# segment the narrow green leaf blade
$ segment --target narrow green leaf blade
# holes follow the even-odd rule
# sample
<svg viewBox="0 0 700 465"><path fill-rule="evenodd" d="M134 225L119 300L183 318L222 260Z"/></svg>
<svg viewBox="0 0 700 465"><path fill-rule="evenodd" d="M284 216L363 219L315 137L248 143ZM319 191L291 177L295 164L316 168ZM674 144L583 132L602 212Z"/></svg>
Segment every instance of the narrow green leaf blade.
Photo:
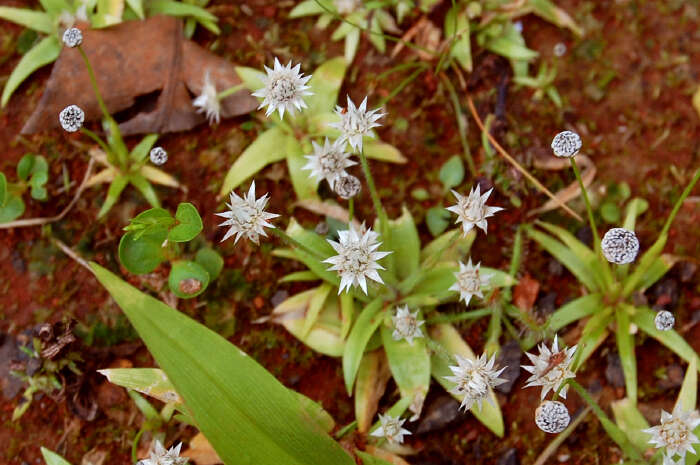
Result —
<svg viewBox="0 0 700 465"><path fill-rule="evenodd" d="M430 382L431 372L430 356L423 337L413 339L413 345L403 339L396 341L392 336L393 328L382 324L381 329L382 340L393 378L399 388L402 397L409 398L412 402L417 398L421 403L427 394Z"/></svg>
<svg viewBox="0 0 700 465"><path fill-rule="evenodd" d="M311 78L308 83L313 94L305 99L309 108L304 111L311 115L333 111L338 98L338 94L348 65L343 57L336 57L321 64L313 73Z"/></svg>
<svg viewBox="0 0 700 465"><path fill-rule="evenodd" d="M418 269L420 260L420 241L415 223L409 210L404 206L402 210L402 215L398 218L389 222L390 234L390 243L386 245L386 250L392 250L394 253L386 258L391 258L387 262L392 264L393 269L388 267L389 271L395 274L399 280L406 278Z"/></svg>
<svg viewBox="0 0 700 465"><path fill-rule="evenodd" d="M42 33L48 34L52 34L56 31L54 25L49 15L44 12L20 8L9 7L5 6L0 6L0 18Z"/></svg>
<svg viewBox="0 0 700 465"><path fill-rule="evenodd" d="M44 459L47 465L71 465L70 463L58 454L47 449L41 446L41 452Z"/></svg>
<svg viewBox="0 0 700 465"><path fill-rule="evenodd" d="M631 334L631 330L629 316L627 312L624 308L619 308L614 312L616 313L617 329L615 333L619 355L626 385L627 399L631 402L636 405L637 399L637 367L634 340L633 334Z"/></svg>
<svg viewBox="0 0 700 465"><path fill-rule="evenodd" d="M653 310L645 307L635 307L632 321L641 329L674 352L689 363L695 362L698 369L700 369L698 365L698 355L682 336L672 329L667 331L663 331L657 330L654 321L656 314Z"/></svg>
<svg viewBox="0 0 700 465"><path fill-rule="evenodd" d="M98 214L98 218L102 218L115 205L124 189L128 185L129 179L123 175L119 175L113 179L110 185L104 202Z"/></svg>
<svg viewBox="0 0 700 465"><path fill-rule="evenodd" d="M365 349L372 335L383 321L384 316L382 310L383 306L383 302L381 298L376 298L364 308L350 331L344 350L342 363L344 380L347 392L351 395L356 375Z"/></svg>
<svg viewBox="0 0 700 465"><path fill-rule="evenodd" d="M611 407L615 420L615 422L628 437L631 443L635 445L640 450L646 450L649 446L647 433L642 432L643 429L649 428L649 424L636 406L636 402L628 398L625 398L611 403Z"/></svg>
<svg viewBox="0 0 700 465"><path fill-rule="evenodd" d="M569 302L561 307L553 313L549 320L549 327L555 332L573 322L591 315L602 308L602 302L600 294L590 294Z"/></svg>
<svg viewBox="0 0 700 465"><path fill-rule="evenodd" d="M26 78L39 68L53 62L58 58L61 48L61 46L56 36L52 35L43 39L24 55L15 67L9 77L4 87L0 104L4 107L13 93Z"/></svg>

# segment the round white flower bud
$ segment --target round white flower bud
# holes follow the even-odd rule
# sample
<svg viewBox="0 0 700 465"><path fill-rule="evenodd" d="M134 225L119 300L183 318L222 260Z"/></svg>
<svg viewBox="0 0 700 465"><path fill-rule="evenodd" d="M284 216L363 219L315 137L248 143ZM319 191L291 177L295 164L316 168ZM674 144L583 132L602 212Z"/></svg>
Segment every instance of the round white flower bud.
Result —
<svg viewBox="0 0 700 465"><path fill-rule="evenodd" d="M609 262L622 265L630 263L634 261L639 251L640 244L634 232L623 228L612 228L606 232L601 242L601 249L604 256Z"/></svg>
<svg viewBox="0 0 700 465"><path fill-rule="evenodd" d="M564 131L557 134L552 141L551 146L554 154L558 157L564 157L569 158L574 156L578 153L582 146L582 142L580 137L577 133L570 131Z"/></svg>
<svg viewBox="0 0 700 465"><path fill-rule="evenodd" d="M60 112L59 117L59 121L63 129L68 132L76 132L81 128L85 118L85 115L82 109L76 105L69 105Z"/></svg>
<svg viewBox="0 0 700 465"><path fill-rule="evenodd" d="M535 414L535 422L539 428L545 432L554 434L562 432L570 423L570 416L568 410L564 404L558 401L544 401L537 407Z"/></svg>
<svg viewBox="0 0 700 465"><path fill-rule="evenodd" d="M168 158L168 154L161 146L152 148L149 154L150 160L153 164L158 166L162 165L167 162Z"/></svg>
<svg viewBox="0 0 700 465"><path fill-rule="evenodd" d="M66 29L62 37L63 43L68 47L74 48L82 44L83 36L81 30L74 27L70 27L72 28Z"/></svg>
<svg viewBox="0 0 700 465"><path fill-rule="evenodd" d="M336 193L342 198L346 200L351 198L355 196L360 192L361 188L361 184L360 180L356 177L351 175L345 175L347 176L342 176L336 180L334 188Z"/></svg>
<svg viewBox="0 0 700 465"><path fill-rule="evenodd" d="M654 320L657 330L662 331L666 331L671 330L674 326L675 322L675 318L672 313L668 311L663 310L658 312Z"/></svg>

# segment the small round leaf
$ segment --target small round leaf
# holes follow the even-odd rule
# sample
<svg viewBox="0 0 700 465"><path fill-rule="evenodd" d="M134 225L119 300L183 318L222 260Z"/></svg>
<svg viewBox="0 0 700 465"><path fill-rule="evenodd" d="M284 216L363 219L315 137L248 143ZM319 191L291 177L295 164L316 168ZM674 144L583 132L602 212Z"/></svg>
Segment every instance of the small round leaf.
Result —
<svg viewBox="0 0 700 465"><path fill-rule="evenodd" d="M203 292L209 284L210 278L209 274L206 269L197 263L190 261L177 261L172 264L172 268L169 276L168 283L171 290L176 296L186 299L195 297Z"/></svg>
<svg viewBox="0 0 700 465"><path fill-rule="evenodd" d="M450 212L441 206L439 207L432 207L427 211L425 220L429 230L433 236L437 236L446 230L449 225Z"/></svg>
<svg viewBox="0 0 700 465"><path fill-rule="evenodd" d="M175 216L177 223L170 231L168 239L174 242L186 242L192 240L202 231L203 227L202 221L196 208L190 203L181 203L178 207Z"/></svg>
<svg viewBox="0 0 700 465"><path fill-rule="evenodd" d="M446 189L450 189L459 185L463 180L465 172L463 163L460 157L456 155L454 155L444 163L439 172L439 177Z"/></svg>
<svg viewBox="0 0 700 465"><path fill-rule="evenodd" d="M18 218L23 214L25 209L25 205L22 199L18 196L8 192L5 197L5 201L4 205L0 206L0 223L4 223L12 221Z"/></svg>
<svg viewBox="0 0 700 465"><path fill-rule="evenodd" d="M162 245L168 235L165 229L160 229L140 236L138 232L129 232L122 236L119 246L119 257L120 261L128 271L137 274L144 274L152 272L159 264L165 260L165 254Z"/></svg>
<svg viewBox="0 0 700 465"><path fill-rule="evenodd" d="M212 280L218 277L224 265L224 261L220 254L211 248L202 248L196 253L195 261L203 267L209 274Z"/></svg>

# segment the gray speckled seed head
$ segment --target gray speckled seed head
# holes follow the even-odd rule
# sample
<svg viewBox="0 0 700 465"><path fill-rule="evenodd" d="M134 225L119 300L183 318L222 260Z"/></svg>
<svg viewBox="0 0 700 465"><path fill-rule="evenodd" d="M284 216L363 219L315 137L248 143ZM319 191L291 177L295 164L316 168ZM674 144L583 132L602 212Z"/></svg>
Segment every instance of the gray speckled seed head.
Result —
<svg viewBox="0 0 700 465"><path fill-rule="evenodd" d="M568 410L564 404L558 401L544 401L537 407L535 414L535 422L540 429L548 433L556 434L561 432L569 425L570 417Z"/></svg>
<svg viewBox="0 0 700 465"><path fill-rule="evenodd" d="M150 150L149 156L150 160L153 164L158 166L162 165L167 162L168 158L168 154L163 148L158 146Z"/></svg>
<svg viewBox="0 0 700 465"><path fill-rule="evenodd" d="M654 320L657 330L662 331L666 331L671 330L674 326L675 322L675 318L673 314L668 311L663 310L658 312Z"/></svg>
<svg viewBox="0 0 700 465"><path fill-rule="evenodd" d="M81 128L84 121L85 117L84 113L82 109L76 105L69 105L60 112L59 117L59 121L63 129L68 132L76 132Z"/></svg>
<svg viewBox="0 0 700 465"><path fill-rule="evenodd" d="M65 30L62 37L63 43L68 47L74 48L82 44L83 36L81 30L72 26L71 28Z"/></svg>
<svg viewBox="0 0 700 465"><path fill-rule="evenodd" d="M347 176L342 176L336 180L335 185L335 192L342 198L346 200L351 198L355 196L359 193L361 188L361 184L360 180L356 177L351 175L345 175Z"/></svg>
<svg viewBox="0 0 700 465"><path fill-rule="evenodd" d="M578 153L582 146L582 141L580 137L577 133L570 131L564 131L557 134L553 139L551 145L554 155L561 157L569 158L574 156Z"/></svg>
<svg viewBox="0 0 700 465"><path fill-rule="evenodd" d="M611 228L604 236L601 242L601 249L604 256L609 262L622 265L630 263L634 261L639 251L639 242L634 232L623 228Z"/></svg>

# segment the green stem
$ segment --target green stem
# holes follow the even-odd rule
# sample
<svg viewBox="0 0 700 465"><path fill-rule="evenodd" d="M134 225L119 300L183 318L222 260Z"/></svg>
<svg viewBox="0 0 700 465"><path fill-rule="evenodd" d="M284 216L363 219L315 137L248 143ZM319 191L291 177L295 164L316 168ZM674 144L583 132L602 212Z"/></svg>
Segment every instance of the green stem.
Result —
<svg viewBox="0 0 700 465"><path fill-rule="evenodd" d="M382 236L385 243L388 239L388 217L382 205L372 176L370 170L368 162L363 150L361 150L359 154L363 171L365 175L375 211L379 219Z"/></svg>
<svg viewBox="0 0 700 465"><path fill-rule="evenodd" d="M104 102L100 91L98 86L94 72L90 62L86 54L80 45L77 48L82 57L84 61L89 75L90 81L98 101L98 104L103 114L106 119L110 119L112 118Z"/></svg>
<svg viewBox="0 0 700 465"><path fill-rule="evenodd" d="M687 198L697 182L700 180L700 168L698 168L694 176L679 198L676 202L674 206L672 211L663 227L661 235L667 234L670 229L672 223L686 198Z"/></svg>
<svg viewBox="0 0 700 465"><path fill-rule="evenodd" d="M218 93L217 98L218 100L222 100L235 93L246 88L246 84L240 83L242 84L235 85Z"/></svg>
<svg viewBox="0 0 700 465"><path fill-rule="evenodd" d="M466 136L467 132L466 122L467 120L461 108L459 97L453 85L444 73L441 73L440 76L444 84L448 91L455 112L461 144L463 148L464 156L467 162L471 174L476 175L476 169L470 150Z"/></svg>
<svg viewBox="0 0 700 465"><path fill-rule="evenodd" d="M323 256L316 251L305 245L293 238L289 235L283 230L279 228L274 228L270 230L281 239L286 242L290 245L298 248L304 251L314 257L320 260L328 258Z"/></svg>
<svg viewBox="0 0 700 465"><path fill-rule="evenodd" d="M109 160L111 153L109 146L95 133L84 127L80 127L80 131L87 136L97 143L104 152L110 162L113 163L113 160Z"/></svg>
<svg viewBox="0 0 700 465"><path fill-rule="evenodd" d="M382 107L397 95L420 74L425 71L428 65L425 65L420 67L403 80L393 89L391 93L380 102L379 106Z"/></svg>
<svg viewBox="0 0 700 465"><path fill-rule="evenodd" d="M132 462L135 462L134 463L138 462L138 445L140 441L141 437L145 431L145 429L141 428L136 434L132 442L132 450L131 448Z"/></svg>
<svg viewBox="0 0 700 465"><path fill-rule="evenodd" d="M437 314L436 316L432 317L426 319L426 324L430 325L434 324L459 322L468 320L477 319L488 315L492 313L491 309L480 309L454 314Z"/></svg>
<svg viewBox="0 0 700 465"><path fill-rule="evenodd" d="M354 214L354 197L351 197L348 202L348 206L349 216L348 222L349 224L352 223L353 218Z"/></svg>

